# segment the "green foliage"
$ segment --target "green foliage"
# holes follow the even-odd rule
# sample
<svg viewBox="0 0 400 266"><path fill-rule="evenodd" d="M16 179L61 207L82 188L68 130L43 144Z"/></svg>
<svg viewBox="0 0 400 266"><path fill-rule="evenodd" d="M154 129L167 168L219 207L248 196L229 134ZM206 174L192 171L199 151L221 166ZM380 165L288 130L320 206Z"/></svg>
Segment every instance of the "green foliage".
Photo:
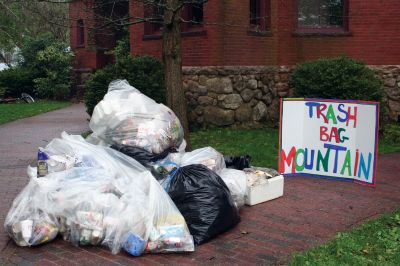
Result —
<svg viewBox="0 0 400 266"><path fill-rule="evenodd" d="M398 150L400 147L400 125L396 124L386 124L383 128L382 135L383 133L383 141L388 145L386 145L389 149L384 148L383 151L380 147L379 149L384 152L389 152L393 150Z"/></svg>
<svg viewBox="0 0 400 266"><path fill-rule="evenodd" d="M157 102L165 103L164 69L162 63L156 58L149 56L133 56L129 55L129 44L126 40L119 42L114 52L116 59L116 64L107 66L104 68L96 71L89 80L85 83L85 94L84 98L88 114L91 115L96 104L103 98L107 91L109 83L113 80L120 79L126 79L133 86L139 90L144 94L152 98Z"/></svg>
<svg viewBox="0 0 400 266"><path fill-rule="evenodd" d="M38 114L54 110L66 107L71 104L68 102L60 102L40 100L30 104L24 103L16 103L0 104L0 124L3 124L9 122L27 117L33 116Z"/></svg>
<svg viewBox="0 0 400 266"><path fill-rule="evenodd" d="M4 89L6 96L19 97L22 92L48 99L64 99L69 96L70 86L70 74L72 58L72 53L67 50L67 45L58 41L50 34L39 35L36 39L27 38L23 48L20 53L23 60L17 67L0 72L0 87Z"/></svg>
<svg viewBox="0 0 400 266"><path fill-rule="evenodd" d="M70 77L70 72L72 69L71 65L73 57L71 52L66 51L66 46L62 43L58 42L54 42L38 52L34 62L35 65L44 71L44 76L35 79L34 82L37 95L41 98L62 100L60 99L65 99L69 96L71 84Z"/></svg>
<svg viewBox="0 0 400 266"><path fill-rule="evenodd" d="M164 76L164 68L161 62L157 58L149 56L129 56L123 63L117 65L117 72L119 77L127 79L131 85L140 90L144 94L148 96L157 102L161 103L165 103L166 99L165 93Z"/></svg>
<svg viewBox="0 0 400 266"><path fill-rule="evenodd" d="M4 0L0 0L0 23L1 27L0 34L0 53L6 53L13 52L16 47L23 48L26 38L35 38L43 33L49 33L54 36L59 40L68 41L68 30L66 30L66 26L68 26L68 5L51 3L47 1L26 1Z"/></svg>
<svg viewBox="0 0 400 266"><path fill-rule="evenodd" d="M20 97L23 92L33 95L33 85L34 87L33 81L34 77L32 72L28 70L30 69L19 67L8 69L0 72L0 89L3 90L5 97Z"/></svg>
<svg viewBox="0 0 400 266"><path fill-rule="evenodd" d="M400 265L400 212L399 210L391 214L383 215L378 219L368 222L349 232L338 234L333 241L312 250L300 253L294 255L290 265L381 265Z"/></svg>
<svg viewBox="0 0 400 266"><path fill-rule="evenodd" d="M330 59L322 59L314 61L306 62L297 66L290 79L290 86L294 88L295 95L301 97L337 99L368 100L373 101L381 101L383 92L382 83L375 75L374 71L368 68L361 62L344 57Z"/></svg>
<svg viewBox="0 0 400 266"><path fill-rule="evenodd" d="M25 39L23 47L21 49L20 54L23 59L20 66L41 72L40 65L37 59L39 52L44 51L48 47L57 42L55 38L51 34L48 33L33 37L29 37Z"/></svg>
<svg viewBox="0 0 400 266"><path fill-rule="evenodd" d="M117 78L116 68L115 65L108 65L102 69L97 70L85 84L85 92L84 99L88 115L91 115L95 106L96 106L98 102L102 100L104 95L106 94L108 88L108 84L113 80Z"/></svg>
<svg viewBox="0 0 400 266"><path fill-rule="evenodd" d="M130 55L130 47L129 34L126 34L128 35L124 38L118 41L117 40L117 44L113 52L115 57L116 63L119 64L123 64L123 63Z"/></svg>

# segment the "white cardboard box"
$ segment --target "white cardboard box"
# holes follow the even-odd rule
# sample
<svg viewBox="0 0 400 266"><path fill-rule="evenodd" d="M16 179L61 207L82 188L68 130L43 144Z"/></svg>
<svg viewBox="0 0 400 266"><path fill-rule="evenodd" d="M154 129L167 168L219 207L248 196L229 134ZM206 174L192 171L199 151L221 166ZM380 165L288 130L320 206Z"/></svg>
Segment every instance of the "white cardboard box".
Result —
<svg viewBox="0 0 400 266"><path fill-rule="evenodd" d="M251 187L247 187L245 198L245 204L250 206L254 205L274 199L282 196L284 187L284 177L281 175L268 179L268 183L260 185Z"/></svg>

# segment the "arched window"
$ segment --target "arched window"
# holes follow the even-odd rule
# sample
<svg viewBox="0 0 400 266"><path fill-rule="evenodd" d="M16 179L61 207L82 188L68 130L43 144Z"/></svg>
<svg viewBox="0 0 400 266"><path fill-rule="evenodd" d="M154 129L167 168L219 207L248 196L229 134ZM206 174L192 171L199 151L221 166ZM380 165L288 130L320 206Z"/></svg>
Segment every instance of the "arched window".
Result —
<svg viewBox="0 0 400 266"><path fill-rule="evenodd" d="M85 32L84 21L81 19L80 18L77 22L77 46L81 46L81 47L85 45Z"/></svg>

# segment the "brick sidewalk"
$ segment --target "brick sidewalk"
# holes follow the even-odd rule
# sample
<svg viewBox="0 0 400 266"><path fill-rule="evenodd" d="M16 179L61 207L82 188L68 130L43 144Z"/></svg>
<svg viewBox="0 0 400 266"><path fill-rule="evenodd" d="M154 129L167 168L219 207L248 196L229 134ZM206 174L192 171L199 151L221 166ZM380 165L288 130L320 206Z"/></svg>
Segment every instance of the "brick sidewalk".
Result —
<svg viewBox="0 0 400 266"><path fill-rule="evenodd" d="M238 265L261 264L287 264L292 252L301 251L325 242L333 237L337 232L348 230L353 226L380 214L400 207L400 177L396 174L400 172L400 153L379 156L377 185L375 189L349 183L301 177L293 177L285 180L285 194L282 198L256 206L243 208L241 212L242 221L238 226L204 245L197 247L195 253L185 254L146 255L136 258L124 254L112 255L108 250L98 247L76 247L59 239L41 247L25 248L18 247L5 235L2 224L12 201L18 192L27 182L24 171L38 145L44 145L36 134L29 134L33 129L28 125L29 131L25 131L23 139L32 143L25 143L21 140L13 142L17 146L21 144L21 149L11 145L7 151L3 138L4 128L0 125L0 157L0 189L2 200L0 204L0 265L14 264L19 265L144 265L171 264L175 265L200 264L231 264ZM69 128L68 124L60 119L59 127ZM76 127L72 133L78 133L85 128ZM18 161L7 159L16 157L23 158ZM47 141L56 136L41 138ZM15 162L9 166L4 162ZM19 179L14 176L25 176ZM13 150L19 151L14 155Z"/></svg>

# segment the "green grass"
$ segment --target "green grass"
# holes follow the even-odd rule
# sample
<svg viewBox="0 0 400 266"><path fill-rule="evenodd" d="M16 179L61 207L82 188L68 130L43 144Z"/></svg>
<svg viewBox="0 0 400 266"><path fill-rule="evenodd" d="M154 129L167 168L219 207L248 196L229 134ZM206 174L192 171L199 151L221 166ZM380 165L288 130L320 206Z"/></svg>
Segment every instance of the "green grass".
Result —
<svg viewBox="0 0 400 266"><path fill-rule="evenodd" d="M225 155L242 155L247 154L252 157L251 165L266 167L277 169L278 155L279 130L265 127L266 128L250 129L239 129L221 128L196 131L191 134L191 138L193 149L210 146L216 149ZM379 140L379 153L381 154L400 151L400 143L394 143L389 140L383 138Z"/></svg>
<svg viewBox="0 0 400 266"><path fill-rule="evenodd" d="M247 154L252 157L251 164L255 166L262 166L277 169L278 155L278 146L279 130L270 128L248 129L238 129L220 128L218 129L214 129L197 131L191 134L191 140L193 149L208 146L210 146L216 149L224 155L243 155Z"/></svg>
<svg viewBox="0 0 400 266"><path fill-rule="evenodd" d="M338 234L335 239L326 244L314 249L301 253L297 253L294 255L290 265L294 266L301 265L392 265L400 265L400 210L390 214L386 214L375 220L370 221L348 232Z"/></svg>
<svg viewBox="0 0 400 266"><path fill-rule="evenodd" d="M54 101L40 100L30 104L24 103L18 103L0 104L0 124L2 124L17 120L22 118L34 116L38 114L47 112L69 106L72 103L66 102L60 102Z"/></svg>
<svg viewBox="0 0 400 266"><path fill-rule="evenodd" d="M389 140L383 139L384 140L379 140L379 154L384 154L388 153L399 152L400 150L400 143L394 143Z"/></svg>
<svg viewBox="0 0 400 266"><path fill-rule="evenodd" d="M379 152L382 153L386 153L395 152L400 150L400 127L398 123L390 123L392 124L387 124L384 126L382 131L385 138L378 140L380 141L379 146Z"/></svg>

